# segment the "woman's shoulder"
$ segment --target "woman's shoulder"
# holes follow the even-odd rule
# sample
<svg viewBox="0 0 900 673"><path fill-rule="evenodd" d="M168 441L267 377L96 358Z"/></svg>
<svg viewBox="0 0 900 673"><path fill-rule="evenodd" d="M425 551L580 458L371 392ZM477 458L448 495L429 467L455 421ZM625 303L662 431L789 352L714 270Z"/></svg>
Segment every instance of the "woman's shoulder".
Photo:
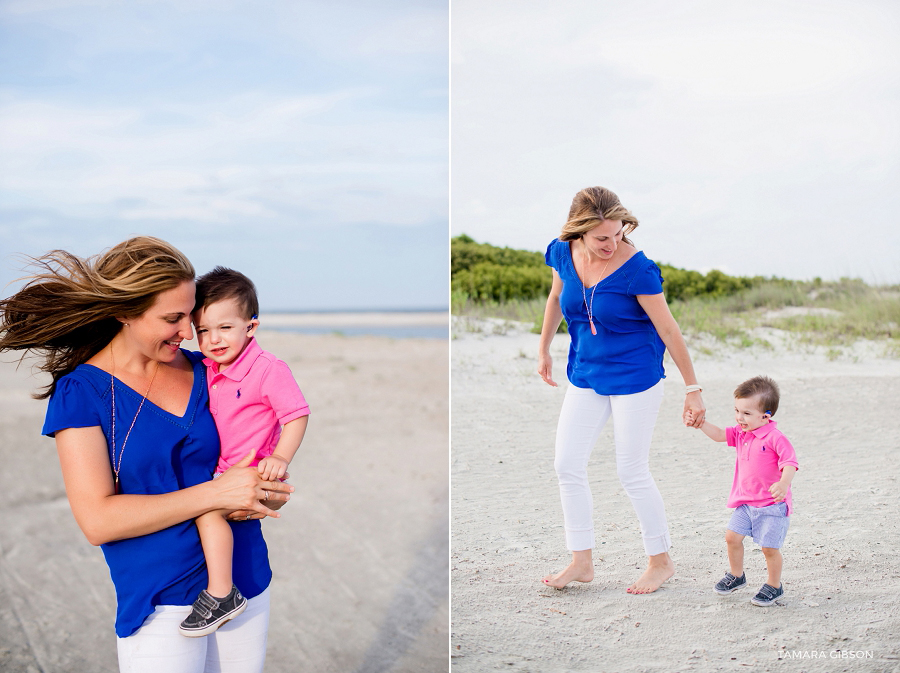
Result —
<svg viewBox="0 0 900 673"><path fill-rule="evenodd" d="M54 389L48 403L42 434L53 437L57 431L68 428L101 425L106 415L107 396L111 388L109 374L91 365L82 364L56 381Z"/></svg>
<svg viewBox="0 0 900 673"><path fill-rule="evenodd" d="M545 255L545 261L547 265L559 270L560 261L569 255L570 250L568 241L562 241L557 237L548 244Z"/></svg>
<svg viewBox="0 0 900 673"><path fill-rule="evenodd" d="M654 261L647 257L642 250L635 249L630 258L625 261L620 268L624 270L627 275L632 277L649 269L659 271L659 268Z"/></svg>
<svg viewBox="0 0 900 673"><path fill-rule="evenodd" d="M110 375L98 367L86 363L77 366L75 369L61 377L57 380L53 396L82 395L88 391L92 391L101 396L105 390L109 388Z"/></svg>
<svg viewBox="0 0 900 673"><path fill-rule="evenodd" d="M655 262L647 257L641 250L637 250L621 267L623 279L627 282L629 294L661 294L663 280L660 269Z"/></svg>
<svg viewBox="0 0 900 673"><path fill-rule="evenodd" d="M653 261L647 257L645 253L641 250L633 247L633 252L631 258L625 263L629 263L638 268L643 268L650 265L656 265Z"/></svg>

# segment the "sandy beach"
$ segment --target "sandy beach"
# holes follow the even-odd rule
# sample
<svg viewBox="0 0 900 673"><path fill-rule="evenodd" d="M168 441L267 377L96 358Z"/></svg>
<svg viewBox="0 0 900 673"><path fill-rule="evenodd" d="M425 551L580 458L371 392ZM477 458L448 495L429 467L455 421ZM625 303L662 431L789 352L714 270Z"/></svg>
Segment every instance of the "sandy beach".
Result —
<svg viewBox="0 0 900 673"><path fill-rule="evenodd" d="M280 519L263 523L274 574L266 673L353 673L444 671L447 667L448 611L447 340L303 335L262 329L258 335L261 345L288 362L313 409L308 434L290 469L296 493ZM0 367L0 449L4 465L0 480L0 671L7 673L117 672L114 626L115 595L101 551L89 545L75 523L66 500L53 440L39 436L46 404L28 398L38 384L27 365L16 369L8 353Z"/></svg>
<svg viewBox="0 0 900 673"><path fill-rule="evenodd" d="M565 388L566 335L557 335L552 348L557 389L545 385L536 374L537 334L500 322L455 324L452 337L451 668L459 673L499 670L544 673L571 671L609 672L718 671L900 671L900 568L896 556L900 442L892 428L900 395L900 361L876 358L877 348L865 347L834 360L812 349L802 352L719 349L708 356L692 350L710 421L722 427L733 423L732 392L737 383L756 374L769 374L781 385L782 401L775 419L796 448L801 466L792 486L795 510L783 552L785 596L770 608L755 607L748 601L765 580L765 562L759 547L747 539L745 565L750 588L722 597L711 589L728 568L723 533L731 511L725 506L733 475L734 450L680 424L683 384L673 363L667 361L666 391L652 445L651 468L666 504L677 574L653 595L631 596L624 591L646 565L637 519L615 473L610 426L605 429L589 463L598 538L595 581L556 591L541 584L541 577L568 564L553 458L556 423Z"/></svg>

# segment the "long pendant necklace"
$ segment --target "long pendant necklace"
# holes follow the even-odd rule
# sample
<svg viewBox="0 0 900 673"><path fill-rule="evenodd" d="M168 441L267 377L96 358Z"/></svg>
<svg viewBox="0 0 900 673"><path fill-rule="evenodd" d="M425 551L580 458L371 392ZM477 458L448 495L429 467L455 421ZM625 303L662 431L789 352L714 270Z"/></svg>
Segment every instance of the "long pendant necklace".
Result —
<svg viewBox="0 0 900 673"><path fill-rule="evenodd" d="M597 331L593 319L593 313L592 309L594 294L597 286L604 276L607 268L612 258L612 255L604 266L600 276L593 286L589 304L587 297L583 281L581 284L584 302L587 312L592 335L597 336ZM583 243L583 248L585 264L585 277L587 278L588 265L589 261L586 244Z"/></svg>
<svg viewBox="0 0 900 673"><path fill-rule="evenodd" d="M115 494L120 494L120 487L119 474L126 444L142 408L149 394L159 368L159 361L157 361L154 371L147 389L140 403L123 442L118 454L116 452L116 401L114 379L115 364L112 346L110 346L110 353L112 364L110 375L111 379L111 408L112 417L111 421L112 451L113 469L115 477Z"/></svg>

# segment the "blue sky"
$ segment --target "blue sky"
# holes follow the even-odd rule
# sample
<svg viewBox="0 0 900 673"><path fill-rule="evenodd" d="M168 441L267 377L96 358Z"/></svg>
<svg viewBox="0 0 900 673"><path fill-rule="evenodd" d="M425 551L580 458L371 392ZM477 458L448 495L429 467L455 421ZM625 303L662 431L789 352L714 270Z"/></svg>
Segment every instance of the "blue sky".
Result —
<svg viewBox="0 0 900 673"><path fill-rule="evenodd" d="M452 234L466 233L481 242L542 251L559 232L577 190L599 184L613 189L642 223L632 238L652 259L702 271L717 268L733 274L833 279L849 275L877 283L900 283L900 5L889 0L822 0L810 2L690 0L674 3L663 0L562 0L550 4L542 0L452 1Z"/></svg>
<svg viewBox="0 0 900 673"><path fill-rule="evenodd" d="M21 262L14 253L37 255L56 247L89 256L134 234L152 234L170 241L190 257L200 274L219 263L243 271L257 282L263 310L438 308L448 305L448 10L445 2L414 0L377 2L231 1L4 0L0 12L0 285L20 276Z"/></svg>

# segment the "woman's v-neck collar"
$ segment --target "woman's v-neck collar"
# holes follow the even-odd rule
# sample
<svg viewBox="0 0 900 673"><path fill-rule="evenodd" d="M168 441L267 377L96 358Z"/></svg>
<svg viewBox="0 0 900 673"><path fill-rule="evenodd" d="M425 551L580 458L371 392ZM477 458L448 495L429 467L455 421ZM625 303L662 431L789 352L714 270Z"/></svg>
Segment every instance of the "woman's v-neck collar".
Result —
<svg viewBox="0 0 900 673"><path fill-rule="evenodd" d="M636 250L632 256L608 275L593 285L585 286L583 281L575 268L571 247L571 241L565 242L565 246L567 253L567 259L571 272L585 290L589 290L607 282L612 278L620 271L630 264L635 258L642 254L642 250Z"/></svg>
<svg viewBox="0 0 900 673"><path fill-rule="evenodd" d="M200 360L194 361L188 354L189 352L181 349L191 366L192 376L192 386L190 395L186 409L181 416L160 407L147 398L146 404L160 413L183 422L191 418L195 407L199 398L198 391L198 387L203 381L202 371L205 367ZM114 382L118 387L139 398L143 398L143 394L138 392L113 375ZM109 377L110 373L93 364L83 363L82 366L91 368L104 377ZM201 375L198 376L198 364L201 369Z"/></svg>

